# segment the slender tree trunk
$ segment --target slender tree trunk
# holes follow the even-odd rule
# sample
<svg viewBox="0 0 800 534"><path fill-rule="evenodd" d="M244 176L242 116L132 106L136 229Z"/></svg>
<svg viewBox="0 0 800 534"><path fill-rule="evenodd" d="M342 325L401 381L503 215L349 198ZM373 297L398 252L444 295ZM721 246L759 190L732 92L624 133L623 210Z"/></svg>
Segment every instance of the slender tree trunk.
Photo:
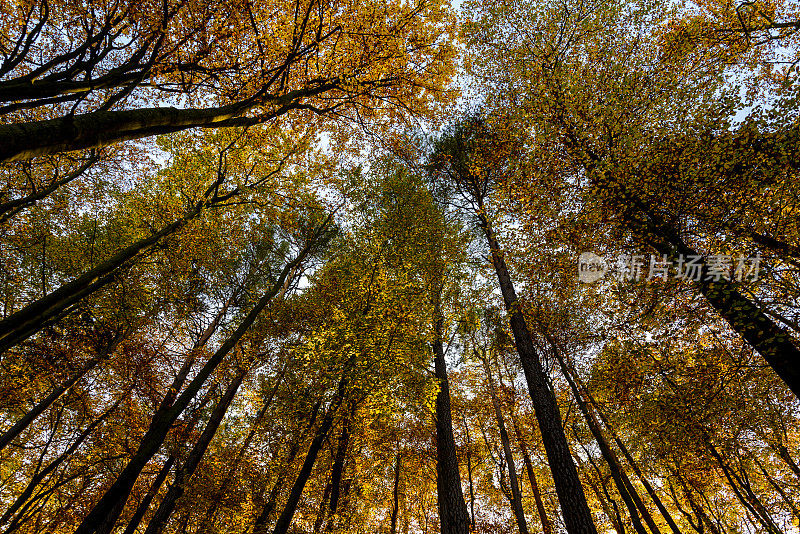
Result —
<svg viewBox="0 0 800 534"><path fill-rule="evenodd" d="M57 387L45 398L38 403L11 427L0 436L0 451L17 437L22 432L38 417L77 382L100 363L112 355L121 341L123 336L118 336L111 344L98 355L84 363L73 375Z"/></svg>
<svg viewBox="0 0 800 534"><path fill-rule="evenodd" d="M107 410L96 419L90 423L87 427L69 447L43 469L35 474L31 479L23 491L0 518L0 526L10 520L15 513L28 501L38 486L48 475L52 473L79 448L86 439L112 412L116 410L125 397L122 397L117 401ZM11 524L18 523L20 517L17 517Z"/></svg>
<svg viewBox="0 0 800 534"><path fill-rule="evenodd" d="M472 528L474 528L475 522L475 499L473 477L472 450L470 434L468 424L463 413L462 414L462 419L465 431L467 451L466 450L467 462L467 469L469 486L470 500L470 515Z"/></svg>
<svg viewBox="0 0 800 534"><path fill-rule="evenodd" d="M521 491L520 490L513 456L503 414L501 409L487 356L485 354L481 357L487 377L492 403L494 409L506 463L508 468L512 508L518 527L520 534L528 534L528 529L526 519L524 514Z"/></svg>
<svg viewBox="0 0 800 534"><path fill-rule="evenodd" d="M690 506L698 517L700 522L709 528L712 534L722 534L715 521L705 513L701 505L694 500L692 493L686 481L681 477L680 473L676 471L676 474L683 488L684 493Z"/></svg>
<svg viewBox="0 0 800 534"><path fill-rule="evenodd" d="M390 534L397 534L397 524L399 508L399 489L401 465L401 454L399 451L396 456L394 475L393 494L393 504L390 525Z"/></svg>
<svg viewBox="0 0 800 534"><path fill-rule="evenodd" d="M514 431L521 450L529 481L530 482L535 502L542 527L543 534L553 534L553 529L552 524L548 518L537 479L535 473L526 442L516 419L513 408L510 412Z"/></svg>
<svg viewBox="0 0 800 534"><path fill-rule="evenodd" d="M435 375L439 382L439 390L435 403L437 463L437 492L441 534L468 534L470 525L470 520L462 492L458 461L452 423L449 384L442 340L443 321L440 302L441 286L434 296L434 335L433 346Z"/></svg>
<svg viewBox="0 0 800 534"><path fill-rule="evenodd" d="M280 470L266 502L254 524L253 530L254 534L266 534L267 530L267 525L275 508L279 494L283 487L287 475L299 451L306 432L303 432L292 444L286 458L286 462ZM310 430L315 424L321 405L321 401L317 401L313 409L305 431Z"/></svg>
<svg viewBox="0 0 800 534"><path fill-rule="evenodd" d="M501 250L489 223L483 212L483 206L480 206L480 222L486 236L491 254L492 261L510 320L512 332L525 375L539 426L568 534L597 534L580 479L575 466L564 431L557 401L550 387L538 353L535 349Z"/></svg>
<svg viewBox="0 0 800 534"><path fill-rule="evenodd" d="M739 501L767 531L773 534L783 534L783 532L774 522L756 496L745 487L741 486L741 481L735 475L711 442L705 438L705 442L709 451L717 462L730 486Z"/></svg>
<svg viewBox="0 0 800 534"><path fill-rule="evenodd" d="M236 329L210 358L171 406L163 406L156 412L147 431L143 437L136 452L126 466L85 518L76 530L74 534L107 534L111 532L141 471L160 448L174 422L185 409L212 373L248 330L261 312L278 292L282 286L286 277L295 265L299 264L309 251L311 243L295 259L286 265L275 284L271 288L258 302Z"/></svg>
<svg viewBox="0 0 800 534"><path fill-rule="evenodd" d="M123 534L135 534L143 518L167 477L175 461L175 456L170 456L160 470L142 501L137 508L134 514L130 520Z"/></svg>
<svg viewBox="0 0 800 534"><path fill-rule="evenodd" d="M335 526L340 503L340 497L342 494L342 482L350 439L352 430L351 425L356 412L357 406L354 401L348 414L342 422L342 430L339 441L331 472L331 486L330 499L328 503L329 520L326 531L332 531Z"/></svg>
<svg viewBox="0 0 800 534"><path fill-rule="evenodd" d="M610 473L620 495L628 510L634 528L638 534L648 534L640 520L638 503L643 509L644 506L621 467L617 458L604 436L597 421L590 412L567 367L563 357L552 341L554 355L559 363L561 370L571 389L577 404L588 426L598 445L602 455L609 468ZM651 519L648 524L654 534L660 534Z"/></svg>
<svg viewBox="0 0 800 534"><path fill-rule="evenodd" d="M290 525L303 491L311 473L323 443L333 424L334 417L343 400L347 379L343 376L339 383L337 393L327 411L311 443L303 464L291 489L283 511L276 522L272 534L287 534Z"/></svg>
<svg viewBox="0 0 800 534"><path fill-rule="evenodd" d="M201 461L206 451L218 429L246 374L246 370L240 370L225 391L212 412L209 419L198 440L192 448L184 464L176 471L175 479L160 504L158 509L148 524L145 534L160 534L167 524L176 504L178 499L185 493L185 488Z"/></svg>
<svg viewBox="0 0 800 534"><path fill-rule="evenodd" d="M778 493L786 504L792 511L793 516L800 519L800 510L792 499L787 495L785 490L774 477L771 476L764 465L759 459L757 454L750 451L747 451L756 464L764 477L768 482Z"/></svg>
<svg viewBox="0 0 800 534"><path fill-rule="evenodd" d="M323 524L327 516L329 499L332 487L332 483L328 481L325 486L318 510L317 517L314 524L314 528L313 532L317 534L321 533Z"/></svg>
<svg viewBox="0 0 800 534"><path fill-rule="evenodd" d="M252 427L239 450L236 457L226 475L213 495L211 504L197 530L198 534L206 534L212 527L220 501L228 487L232 481L241 462L255 437L258 428L265 416L273 400L284 377L288 366L288 361L283 367L276 377L275 382L268 396L255 418Z"/></svg>
<svg viewBox="0 0 800 534"><path fill-rule="evenodd" d="M605 488L599 490L597 482L595 482L593 478L589 477L588 478L589 485L599 502L604 513L612 524L618 534L625 534L625 529L621 522L618 511L612 510L609 504L610 499Z"/></svg>
<svg viewBox="0 0 800 534"><path fill-rule="evenodd" d="M545 509L538 482L534 471L526 440L522 432L516 415L515 402L511 402L509 411L515 436L519 445L532 491L542 527L543 534L552 534L553 528ZM504 369L513 383L513 376L510 371L504 354L502 360ZM502 372L498 376L500 386L504 387ZM516 396L516 391L514 388L514 393Z"/></svg>
<svg viewBox="0 0 800 534"><path fill-rule="evenodd" d="M0 354L23 341L40 330L50 322L63 315L69 308L110 283L121 268L142 252L150 248L163 238L176 232L201 213L206 203L198 203L181 217L154 233L122 249L106 260L71 281L64 284L54 291L31 303L0 322Z"/></svg>
<svg viewBox="0 0 800 534"><path fill-rule="evenodd" d="M610 432L612 437L622 453L634 471L663 517L674 534L681 534L679 529L672 516L662 501L653 487L644 475L631 454L608 421L603 413L599 408L595 400L585 387L579 383L579 385L589 400L591 406L597 414L607 430Z"/></svg>

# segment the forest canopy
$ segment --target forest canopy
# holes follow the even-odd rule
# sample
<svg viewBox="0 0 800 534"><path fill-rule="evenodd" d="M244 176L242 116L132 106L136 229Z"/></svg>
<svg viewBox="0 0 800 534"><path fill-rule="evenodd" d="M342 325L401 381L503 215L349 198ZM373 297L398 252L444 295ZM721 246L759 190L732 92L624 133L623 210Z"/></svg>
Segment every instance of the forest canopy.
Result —
<svg viewBox="0 0 800 534"><path fill-rule="evenodd" d="M462 0L6 0L0 11L0 534L530 534L789 534L800 530L800 3L793 0Z"/></svg>

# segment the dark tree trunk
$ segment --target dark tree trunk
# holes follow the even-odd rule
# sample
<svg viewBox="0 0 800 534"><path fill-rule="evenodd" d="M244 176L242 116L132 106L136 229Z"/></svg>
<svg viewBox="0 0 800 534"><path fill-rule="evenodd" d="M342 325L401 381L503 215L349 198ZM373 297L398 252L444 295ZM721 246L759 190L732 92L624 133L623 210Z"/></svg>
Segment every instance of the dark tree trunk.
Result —
<svg viewBox="0 0 800 534"><path fill-rule="evenodd" d="M352 430L351 425L356 412L357 406L355 402L353 402L349 413L342 423L342 430L338 444L336 453L332 467L330 485L331 489L328 503L329 521L326 531L332 531L335 525L337 514L339 509L342 492L342 482L350 439Z"/></svg>
<svg viewBox="0 0 800 534"><path fill-rule="evenodd" d="M543 534L552 534L553 528L545 509L538 482L534 471L526 440L519 425L515 411L515 402L511 402L509 411L515 436L519 445L528 477L531 487L541 524ZM502 362L505 370L513 383L513 375L509 369L505 355L502 355ZM503 382L502 373L499 373L499 382L501 387L505 387ZM515 388L514 392L516 396Z"/></svg>
<svg viewBox="0 0 800 534"><path fill-rule="evenodd" d="M390 526L390 534L397 534L397 524L399 509L399 489L401 465L401 455L398 451L396 458L394 474L393 495L393 502Z"/></svg>
<svg viewBox="0 0 800 534"><path fill-rule="evenodd" d="M157 243L163 238L176 232L202 212L203 204L198 204L177 220L165 226L161 230L128 246L70 282L64 284L54 291L31 303L0 322L0 354L31 336L53 321L62 316L71 307L105 286L113 280L119 269L126 265L134 258Z"/></svg>
<svg viewBox="0 0 800 534"><path fill-rule="evenodd" d="M112 531L130 493L141 471L160 448L174 422L186 408L212 373L244 335L257 318L260 313L279 291L289 273L308 253L310 247L306 247L296 259L286 265L275 284L262 297L233 333L226 339L172 404L160 406L153 418L135 453L126 466L85 518L76 530L74 534L107 534Z"/></svg>
<svg viewBox="0 0 800 534"><path fill-rule="evenodd" d="M170 456L160 470L142 501L137 508L134 514L130 520L123 534L135 534L136 531L143 518L167 477L175 461L175 456Z"/></svg>
<svg viewBox="0 0 800 534"><path fill-rule="evenodd" d="M470 525L470 520L462 492L458 461L452 423L449 384L442 340L443 320L440 305L440 291L434 297L434 334L433 347L435 374L440 386L435 403L437 463L437 492L441 534L468 534Z"/></svg>
<svg viewBox="0 0 800 534"><path fill-rule="evenodd" d="M11 519L16 512L28 501L38 486L48 475L52 473L77 450L86 439L112 412L116 410L124 398L124 397L117 401L107 410L91 423L87 427L69 447L43 469L35 473L21 494L16 498L14 502L6 511L0 519L0 525L4 524ZM19 515L12 523L12 525L17 524L21 518Z"/></svg>
<svg viewBox="0 0 800 534"><path fill-rule="evenodd" d="M272 534L287 534L290 525L303 491L311 473L323 443L331 428L337 411L342 402L347 382L344 376L339 383L337 393L327 411L309 447L306 457L291 489L283 511L276 521Z"/></svg>
<svg viewBox="0 0 800 534"><path fill-rule="evenodd" d="M283 367L276 377L274 386L272 388L269 395L261 408L255 418L252 426L229 470L217 489L214 493L211 504L204 517L197 531L200 534L208 533L213 525L219 503L228 487L232 481L243 458L252 443L259 426L264 418L275 396L282 381L288 366L288 362Z"/></svg>
<svg viewBox="0 0 800 534"><path fill-rule="evenodd" d="M290 91L283 95L270 98L275 110L252 118L244 115L260 101L253 99L215 108L203 109L180 109L172 107L150 108L116 111L96 111L84 114L23 123L0 125L0 162L25 160L44 155L101 147L122 141L175 132L197 127L212 128L252 125L270 121L301 105L302 99L318 95L337 87L334 81L306 88Z"/></svg>
<svg viewBox="0 0 800 534"><path fill-rule="evenodd" d="M184 464L176 471L175 479L160 504L158 509L148 524L145 534L160 534L167 523L179 498L185 493L186 486L197 468L221 423L246 374L246 370L240 370L220 399L211 414L209 419L198 440L192 448Z"/></svg>
<svg viewBox="0 0 800 534"><path fill-rule="evenodd" d="M542 527L543 534L553 534L553 529L552 524L547 516L538 482L535 474L526 442L517 422L513 409L510 413L515 434L520 447L529 481L530 482L535 502Z"/></svg>
<svg viewBox="0 0 800 534"><path fill-rule="evenodd" d="M589 477L589 484L591 488L602 508L604 513L611 522L615 530L619 534L625 534L625 530L618 512L616 504L612 501L605 488L600 489L593 478ZM611 505L613 505L613 511Z"/></svg>
<svg viewBox="0 0 800 534"><path fill-rule="evenodd" d="M253 530L254 534L266 534L268 523L276 506L278 497L282 489L288 473L300 449L305 433L302 434L292 444L286 458L286 462L280 470L271 489L266 502L261 511L254 524ZM308 425L308 429L312 428L317 418L321 403L317 402L314 407Z"/></svg>
<svg viewBox="0 0 800 534"><path fill-rule="evenodd" d="M513 454L511 449L509 437L507 433L504 417L501 409L487 356L483 354L482 359L488 382L492 403L494 409L506 464L508 468L511 497L512 510L516 520L520 534L528 534L528 529L526 519L524 514L521 491L520 490Z"/></svg>
<svg viewBox="0 0 800 534"><path fill-rule="evenodd" d="M791 335L777 324L749 299L740 293L732 282L722 278L718 281L709 280L707 266L703 260L699 280L693 282L710 304L746 342L758 352L792 391L800 399L800 349L793 341ZM686 244L674 229L657 217L651 209L640 203L636 203L644 221L629 217L628 222L632 227L642 229L649 234L651 245L660 253L672 257L676 255L691 256L700 256L696 251Z"/></svg>
<svg viewBox="0 0 800 534"><path fill-rule="evenodd" d="M603 413L598 406L594 399L584 386L579 384L589 401L602 422L609 431L612 437L622 453L634 471L663 517L674 534L681 534L679 529L672 516L662 501L653 487L644 475L633 457L627 448L608 421Z"/></svg>
<svg viewBox="0 0 800 534"><path fill-rule="evenodd" d="M640 519L638 505L640 503L644 506L621 467L617 458L604 436L597 421L589 411L586 403L579 391L558 348L553 345L553 352L568 383L578 406L588 426L598 445L602 455L608 466L613 480L621 497L627 508L634 528L638 534L648 534ZM651 519L648 524L654 534L660 534Z"/></svg>
<svg viewBox="0 0 800 534"><path fill-rule="evenodd" d="M470 500L470 511L471 525L475 526L475 499L473 477L472 450L470 434L468 424L465 417L462 412L462 419L465 431L467 451L466 450L467 462L467 470L469 486Z"/></svg>
<svg viewBox="0 0 800 534"><path fill-rule="evenodd" d="M705 443L709 451L720 467L731 488L739 501L746 510L751 513L758 523L762 525L766 531L772 534L783 534L783 532L774 522L768 512L764 509L763 505L755 494L746 487L736 475L722 457L708 438L705 438Z"/></svg>
<svg viewBox="0 0 800 534"><path fill-rule="evenodd" d="M480 221L488 242L492 261L510 320L512 332L525 375L553 477L566 528L569 534L596 534L596 530L578 473L574 463L564 431L557 401L550 387L538 353L535 349L501 250L487 219L484 214L480 214ZM484 206L480 206L481 213Z"/></svg>
<svg viewBox="0 0 800 534"><path fill-rule="evenodd" d="M57 387L44 399L39 402L9 429L0 436L0 451L6 446L28 427L31 423L54 403L59 398L77 382L97 365L97 364L106 359L115 351L119 343L122 339L122 336L118 336L112 343L99 354L85 363L69 378Z"/></svg>

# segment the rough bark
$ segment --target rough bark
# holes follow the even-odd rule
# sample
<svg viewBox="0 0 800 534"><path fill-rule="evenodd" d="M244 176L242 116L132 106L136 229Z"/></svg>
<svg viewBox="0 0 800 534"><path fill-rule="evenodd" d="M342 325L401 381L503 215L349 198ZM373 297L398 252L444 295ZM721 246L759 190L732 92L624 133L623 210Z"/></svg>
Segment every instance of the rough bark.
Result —
<svg viewBox="0 0 800 534"><path fill-rule="evenodd" d="M437 462L437 498L440 520L441 534L465 534L469 532L470 521L462 491L456 448L452 424L449 384L442 340L443 321L438 292L434 297L434 334L433 347L435 374L440 386L435 405Z"/></svg>
<svg viewBox="0 0 800 534"><path fill-rule="evenodd" d="M568 534L597 534L590 510L566 439L556 398L548 383L545 371L534 345L498 242L485 216L481 214L479 218L489 245L492 260L508 314L515 343L523 368L536 415L565 523Z"/></svg>

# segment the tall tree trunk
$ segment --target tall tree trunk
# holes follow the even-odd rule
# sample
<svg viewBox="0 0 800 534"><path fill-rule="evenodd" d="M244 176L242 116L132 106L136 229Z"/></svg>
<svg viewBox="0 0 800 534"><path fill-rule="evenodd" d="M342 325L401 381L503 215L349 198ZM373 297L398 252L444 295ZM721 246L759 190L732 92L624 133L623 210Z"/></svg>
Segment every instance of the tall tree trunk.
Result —
<svg viewBox="0 0 800 534"><path fill-rule="evenodd" d="M347 382L347 378L343 376L339 383L336 395L332 401L311 443L303 464L290 491L283 511L276 521L272 534L287 534L298 504L324 441L333 424L334 418L343 400Z"/></svg>
<svg viewBox="0 0 800 534"><path fill-rule="evenodd" d="M553 528L545 509L538 482L534 471L526 440L522 432L516 415L515 402L511 402L509 411L515 436L519 445L528 477L534 497L535 502L542 527L543 534L552 534ZM503 367L513 383L513 376L510 371L505 356L501 356ZM505 387L501 372L498 376L500 386ZM513 393L517 394L515 388Z"/></svg>
<svg viewBox="0 0 800 534"><path fill-rule="evenodd" d="M548 383L546 375L538 354L534 346L503 256L502 251L481 205L479 219L487 239L493 263L508 314L515 343L523 368L536 415L565 523L568 534L597 534L580 479L572 457L562 424L560 412L556 398Z"/></svg>
<svg viewBox="0 0 800 534"><path fill-rule="evenodd" d="M610 498L605 488L599 489L598 484L592 477L588 477L588 482L603 510L604 513L612 524L615 530L619 534L625 534L625 530L620 517L615 503L611 502L614 506L614 511L609 504Z"/></svg>
<svg viewBox="0 0 800 534"><path fill-rule="evenodd" d="M252 426L229 469L225 477L215 491L211 500L211 504L197 530L198 534L206 534L212 528L218 507L219 503L228 487L231 483L241 462L255 437L258 428L265 416L275 396L288 368L288 361L278 374L267 398L255 418Z"/></svg>
<svg viewBox="0 0 800 534"><path fill-rule="evenodd" d="M122 141L175 132L197 127L213 128L259 124L272 120L302 105L303 99L324 93L336 87L338 83L329 81L319 83L315 86L292 90L281 96L271 97L264 95L262 99L250 98L240 102L214 108L202 109L180 109L172 107L146 108L116 111L98 111L24 123L0 125L0 162L25 160L38 156L105 146ZM244 116L248 110L262 101L268 101L276 107L273 111L252 117Z"/></svg>
<svg viewBox="0 0 800 534"><path fill-rule="evenodd" d="M473 478L472 449L469 428L466 418L462 412L462 419L465 431L467 452L466 450L467 462L467 470L469 487L470 501L470 511L471 525L475 526L475 499Z"/></svg>
<svg viewBox="0 0 800 534"><path fill-rule="evenodd" d="M631 467L634 471L663 517L674 534L681 534L679 529L672 516L662 501L653 487L644 475L633 457L612 426L611 426L595 400L583 384L578 383L579 386L586 395L590 402L590 406L599 417L606 429L610 432L613 439ZM576 381L579 379L573 375Z"/></svg>
<svg viewBox="0 0 800 534"><path fill-rule="evenodd" d="M147 493L140 503L132 517L129 521L123 534L135 534L143 518L167 477L175 461L175 456L169 456L152 483Z"/></svg>
<svg viewBox="0 0 800 534"><path fill-rule="evenodd" d="M287 455L286 460L279 472L275 482L269 494L266 502L254 523L253 530L254 534L266 534L268 523L275 508L279 494L283 487L287 475L300 449L303 439L308 431L314 426L321 407L321 401L318 401L314 406L305 431L293 442Z"/></svg>
<svg viewBox="0 0 800 534"><path fill-rule="evenodd" d="M329 520L326 531L331 531L334 529L340 504L340 497L342 494L342 482L350 439L352 430L351 425L357 409L357 404L352 402L351 408L348 414L342 422L342 430L339 441L331 472L331 486L330 499L328 503Z"/></svg>
<svg viewBox="0 0 800 534"><path fill-rule="evenodd" d="M748 298L738 291L733 283L723 278L716 281L709 278L707 264L701 260L700 280L693 282L710 304L746 342L758 352L792 391L800 399L800 348L793 341L791 335L776 323ZM650 237L650 243L660 253L672 257L677 255L690 256L700 256L696 251L686 244L673 227L662 221L650 208L639 201L634 201L644 221L629 217L628 224L645 230Z"/></svg>
<svg viewBox="0 0 800 534"><path fill-rule="evenodd" d="M523 436L515 416L513 408L510 412L515 435L519 444L529 481L530 482L535 502L542 527L543 534L553 534L553 529L552 524L547 515L539 486L524 436Z"/></svg>
<svg viewBox="0 0 800 534"><path fill-rule="evenodd" d="M279 291L289 273L309 253L311 242L294 260L285 266L275 284L262 297L233 333L227 338L201 369L171 406L161 406L154 416L134 455L116 479L86 516L74 534L107 534L112 531L130 493L141 471L160 448L174 422L186 408L212 373L248 330L261 312Z"/></svg>
<svg viewBox="0 0 800 534"><path fill-rule="evenodd" d="M401 465L401 454L399 451L396 456L394 475L393 494L393 502L390 526L390 534L397 534L397 524L399 508L399 489Z"/></svg>
<svg viewBox="0 0 800 534"><path fill-rule="evenodd" d="M0 436L0 451L6 446L22 432L38 417L54 403L59 398L77 382L100 363L112 355L124 336L120 335L96 356L86 362L65 381L54 389L50 394L39 402L32 408L10 428Z"/></svg>
<svg viewBox="0 0 800 534"><path fill-rule="evenodd" d="M577 404L588 426L598 445L602 455L608 466L610 473L620 495L628 510L634 528L638 534L648 534L640 520L639 513L642 509L647 510L620 465L616 456L602 432L597 421L589 410L586 402L576 385L560 351L551 339L552 350L558 362L562 372L570 387ZM648 524L653 534L660 534L651 517Z"/></svg>
<svg viewBox="0 0 800 534"><path fill-rule="evenodd" d="M449 384L442 340L443 319L440 305L441 285L435 292L433 299L434 315L433 319L434 333L433 346L435 375L439 383L439 391L436 398L435 410L436 424L437 474L437 498L440 520L441 534L468 534L470 526L470 521L462 491L457 454L452 424Z"/></svg>
<svg viewBox="0 0 800 534"><path fill-rule="evenodd" d="M701 504L697 503L692 495L692 491L686 481L684 480L679 471L675 471L679 481L682 486L684 494L690 506L698 517L701 523L708 527L712 534L722 534L718 526L714 520L705 513Z"/></svg>
<svg viewBox="0 0 800 534"><path fill-rule="evenodd" d="M28 500L42 481L50 474L54 472L63 462L69 459L71 455L77 451L81 445L102 422L114 411L115 411L130 391L128 391L125 395L118 400L107 410L96 419L90 423L87 427L67 449L52 461L43 469L35 473L23 491L0 518L0 526L10 520L13 516ZM18 524L21 517L17 516L12 523L12 525Z"/></svg>
<svg viewBox="0 0 800 534"><path fill-rule="evenodd" d="M31 303L0 322L0 354L31 336L53 321L60 317L76 304L105 286L113 280L119 270L141 253L151 248L162 239L180 230L190 221L202 213L206 203L200 202L186 212L183 216L150 235L120 250L112 256L71 281L64 284L54 291Z"/></svg>
<svg viewBox="0 0 800 534"><path fill-rule="evenodd" d="M731 469L707 437L703 439L709 451L717 462L730 486L739 501L767 531L772 534L783 534L783 532L774 522L769 514L764 508L757 496L741 483L741 481Z"/></svg>
<svg viewBox="0 0 800 534"><path fill-rule="evenodd" d="M148 524L145 534L160 534L167 523L179 498L185 493L185 488L201 461L206 451L218 429L246 374L246 370L239 370L232 382L226 389L211 414L209 419L198 440L192 448L184 464L176 471L175 479L160 504L158 509Z"/></svg>
<svg viewBox="0 0 800 534"><path fill-rule="evenodd" d="M521 493L518 481L513 454L511 449L510 442L506 429L504 416L498 398L487 355L484 353L481 357L487 377L492 403L494 409L506 464L508 468L511 497L512 510L516 520L520 534L528 534L528 529L526 519L524 513Z"/></svg>

